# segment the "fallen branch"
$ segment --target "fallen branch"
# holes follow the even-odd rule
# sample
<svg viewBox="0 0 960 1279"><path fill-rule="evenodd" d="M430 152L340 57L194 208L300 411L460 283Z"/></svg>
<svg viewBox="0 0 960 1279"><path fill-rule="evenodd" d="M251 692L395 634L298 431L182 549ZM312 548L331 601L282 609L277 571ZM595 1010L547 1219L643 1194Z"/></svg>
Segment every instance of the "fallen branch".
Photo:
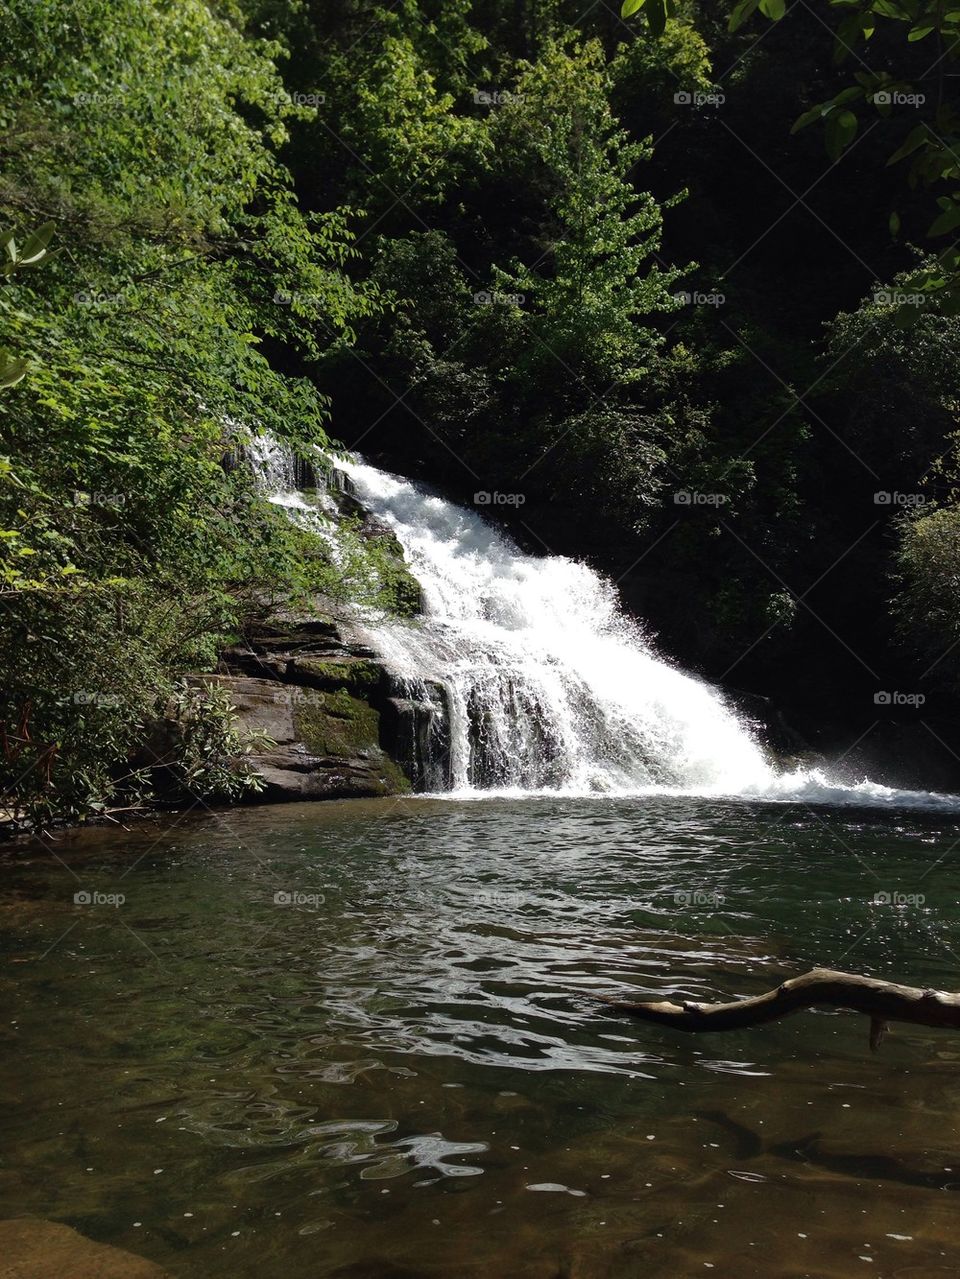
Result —
<svg viewBox="0 0 960 1279"><path fill-rule="evenodd" d="M775 989L762 995L722 1004L655 1002L631 1002L608 996L600 997L615 1009L651 1022L690 1032L705 1032L737 1029L771 1021L814 1006L832 1006L864 1013L871 1017L870 1046L875 1051L879 1048L888 1022L894 1020L941 1028L960 1029L960 995L896 984L874 978L824 969L815 969L803 975L787 980Z"/></svg>

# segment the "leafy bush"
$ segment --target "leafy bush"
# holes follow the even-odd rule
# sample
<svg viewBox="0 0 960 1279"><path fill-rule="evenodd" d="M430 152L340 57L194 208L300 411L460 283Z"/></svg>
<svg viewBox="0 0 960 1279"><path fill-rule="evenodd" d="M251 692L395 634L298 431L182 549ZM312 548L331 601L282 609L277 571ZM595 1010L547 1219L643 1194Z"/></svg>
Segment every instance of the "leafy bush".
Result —
<svg viewBox="0 0 960 1279"><path fill-rule="evenodd" d="M895 618L902 641L925 665L924 675L960 692L960 509L953 507L937 510L919 517L902 521L895 563L899 589L894 605Z"/></svg>

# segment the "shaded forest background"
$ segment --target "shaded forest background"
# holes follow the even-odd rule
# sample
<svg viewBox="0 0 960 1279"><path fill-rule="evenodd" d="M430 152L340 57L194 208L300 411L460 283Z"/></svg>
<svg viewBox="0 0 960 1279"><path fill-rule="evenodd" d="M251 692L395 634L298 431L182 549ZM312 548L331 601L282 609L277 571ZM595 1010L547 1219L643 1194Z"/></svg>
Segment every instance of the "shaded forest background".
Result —
<svg viewBox="0 0 960 1279"><path fill-rule="evenodd" d="M659 37L613 5L552 0L246 0L240 4L7 0L10 56L0 74L0 225L21 239L52 220L51 260L8 272L0 288L0 341L27 372L0 393L5 697L10 782L55 741L62 795L80 812L115 784L117 763L158 701L266 608L316 595L392 606L382 570L360 538L335 561L273 509L233 458L251 433L266 430L300 448L333 440L500 517L529 550L585 557L609 574L665 653L727 687L771 698L799 730L824 749L847 745L879 718L921 713L881 698L919 699L929 729L952 749L960 669L960 515L956 503L960 323L945 300L916 298L917 273L944 242L928 235L941 188L888 161L922 123L952 137L953 44L910 38L891 22L835 60L836 5L798 0L782 20L728 28L729 5L682 3ZM790 133L798 116L844 90L863 69L905 89L887 110L864 101L840 145L816 127ZM74 689L106 690L78 704Z"/></svg>

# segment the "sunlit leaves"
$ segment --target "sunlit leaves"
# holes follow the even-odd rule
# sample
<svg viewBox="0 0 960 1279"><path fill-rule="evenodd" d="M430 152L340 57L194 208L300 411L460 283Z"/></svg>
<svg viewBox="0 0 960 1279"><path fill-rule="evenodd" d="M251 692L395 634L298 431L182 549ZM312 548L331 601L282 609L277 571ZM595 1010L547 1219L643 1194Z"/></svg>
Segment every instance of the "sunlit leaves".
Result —
<svg viewBox="0 0 960 1279"><path fill-rule="evenodd" d="M140 721L181 671L208 665L247 607L329 585L329 563L255 490L249 470L235 464L243 433L262 428L301 444L324 443L325 402L306 378L284 375L263 354L268 345L290 363L316 361L372 304L372 295L342 270L352 250L349 209L304 216L274 147L285 139L285 122L302 115L285 90L271 51L201 0L166 5L150 0L12 0L14 30L0 67L3 128L30 144L5 146L0 212L0 364L0 429L8 456L0 470L0 560L4 626L0 632L0 722L17 714L16 696L30 698L35 740L60 742L56 798L63 811L89 809L127 751ZM93 713L72 694L102 688L110 700ZM284 307L272 300L280 286L310 303ZM52 216L70 231L63 249L54 249Z"/></svg>
<svg viewBox="0 0 960 1279"><path fill-rule="evenodd" d="M738 30L758 9L761 0L738 0L731 14L728 25L731 32Z"/></svg>
<svg viewBox="0 0 960 1279"><path fill-rule="evenodd" d="M666 28L667 20L675 16L677 11L677 5L676 0L624 0L621 9L621 17L626 19L642 11L651 32L655 37L661 36Z"/></svg>
<svg viewBox="0 0 960 1279"><path fill-rule="evenodd" d="M0 348L0 388L6 388L16 385L24 376L28 367L26 361L15 357L5 348Z"/></svg>

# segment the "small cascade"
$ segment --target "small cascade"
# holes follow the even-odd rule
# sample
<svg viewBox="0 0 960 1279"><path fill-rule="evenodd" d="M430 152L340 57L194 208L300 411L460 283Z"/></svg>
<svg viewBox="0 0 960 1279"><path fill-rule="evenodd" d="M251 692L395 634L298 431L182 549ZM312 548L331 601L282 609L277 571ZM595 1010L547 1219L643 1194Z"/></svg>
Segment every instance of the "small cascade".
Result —
<svg viewBox="0 0 960 1279"><path fill-rule="evenodd" d="M412 682L400 676L393 675L393 696L389 699L395 718L390 745L391 753L409 778L415 791L434 793L449 791L453 785L449 765L450 756L449 719L445 689L420 681Z"/></svg>
<svg viewBox="0 0 960 1279"><path fill-rule="evenodd" d="M476 514L361 462L340 463L364 505L395 532L423 589L425 615L420 622L380 621L367 625L368 641L391 669L406 698L422 704L437 703L435 689L442 689L447 703L443 738L450 787L457 792L506 791L626 792L646 787L692 788L729 793L767 784L774 776L759 744L716 690L670 666L654 653L639 628L621 613L613 586L585 565L564 558L528 556Z"/></svg>
<svg viewBox="0 0 960 1279"><path fill-rule="evenodd" d="M298 510L314 515L336 516L336 504L327 491L325 480L312 460L297 453L288 445L268 434L253 435L243 447L243 452L249 461L261 491L273 502L290 510ZM313 501L307 501L304 496L306 490L314 491Z"/></svg>

